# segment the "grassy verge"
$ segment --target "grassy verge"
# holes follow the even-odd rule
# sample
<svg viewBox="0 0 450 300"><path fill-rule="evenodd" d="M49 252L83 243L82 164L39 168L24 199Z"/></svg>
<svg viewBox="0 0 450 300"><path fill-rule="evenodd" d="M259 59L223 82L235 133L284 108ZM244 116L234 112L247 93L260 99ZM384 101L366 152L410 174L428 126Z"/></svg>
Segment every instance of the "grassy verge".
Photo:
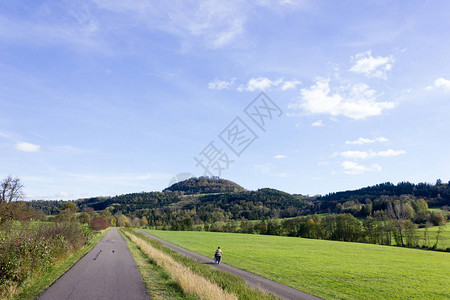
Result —
<svg viewBox="0 0 450 300"><path fill-rule="evenodd" d="M77 262L93 248L103 237L109 229L97 234L90 241L90 242L81 249L64 260L52 266L44 275L39 278L28 281L18 292L12 299L35 299L41 294L54 282L65 273Z"/></svg>
<svg viewBox="0 0 450 300"><path fill-rule="evenodd" d="M277 299L276 297L254 289L248 286L245 282L245 280L238 276L209 267L211 266L204 265L193 260L185 257L163 246L158 242L147 238L141 234L125 229L134 235L142 239L155 248L165 253L197 274L216 284L227 292L234 294L240 299L259 299L264 300L273 299Z"/></svg>
<svg viewBox="0 0 450 300"><path fill-rule="evenodd" d="M193 300L197 298L185 294L176 282L172 280L169 274L158 266L155 261L146 256L142 250L134 243L121 231L121 235L125 238L129 250L135 261L144 282L147 288L147 292L151 299L174 299L183 300L181 299Z"/></svg>
<svg viewBox="0 0 450 300"><path fill-rule="evenodd" d="M223 249L225 262L248 271L326 299L450 299L450 253L367 244L272 236L203 232L178 232L149 230L150 233L167 241L204 255L210 255L211 250L219 246Z"/></svg>

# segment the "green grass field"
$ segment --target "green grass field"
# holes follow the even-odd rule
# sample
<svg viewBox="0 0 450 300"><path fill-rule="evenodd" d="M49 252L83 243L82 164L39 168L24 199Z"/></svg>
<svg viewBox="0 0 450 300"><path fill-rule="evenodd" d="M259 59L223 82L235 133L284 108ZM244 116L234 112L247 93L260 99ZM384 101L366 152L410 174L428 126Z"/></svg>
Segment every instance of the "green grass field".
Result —
<svg viewBox="0 0 450 300"><path fill-rule="evenodd" d="M442 207L431 207L427 210L431 211L435 211L440 213L445 216L446 216L450 215L450 211L445 211L440 208Z"/></svg>
<svg viewBox="0 0 450 300"><path fill-rule="evenodd" d="M177 232L148 230L151 234L188 249L212 257L215 249L220 245L224 252L224 262L326 299L450 299L450 253L357 243L350 243L320 240L273 236L204 232Z"/></svg>
<svg viewBox="0 0 450 300"><path fill-rule="evenodd" d="M449 222L444 226L444 230L440 235L438 243L438 249L445 249L449 247L450 247L450 222ZM438 230L437 226L428 229L430 247L434 245L436 241L436 234ZM425 228L420 228L422 229L418 229L419 239L419 245L423 245L424 243L424 236Z"/></svg>

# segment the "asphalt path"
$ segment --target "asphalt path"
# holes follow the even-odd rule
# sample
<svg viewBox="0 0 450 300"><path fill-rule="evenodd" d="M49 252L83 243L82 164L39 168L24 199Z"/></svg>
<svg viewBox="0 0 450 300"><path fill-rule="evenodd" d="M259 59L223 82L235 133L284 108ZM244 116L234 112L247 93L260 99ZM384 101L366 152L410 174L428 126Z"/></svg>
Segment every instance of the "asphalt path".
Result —
<svg viewBox="0 0 450 300"><path fill-rule="evenodd" d="M200 262L200 263L209 265L216 268L239 276L243 278L249 286L256 289L260 289L284 299L311 300L322 299L293 288L246 271L224 263L216 264L213 262L213 258L207 257L173 244L167 242L141 230L137 230L137 232L162 243L166 247L175 251L186 257L189 257Z"/></svg>
<svg viewBox="0 0 450 300"><path fill-rule="evenodd" d="M116 228L112 228L92 250L81 259L67 272L49 287L38 299L43 300L55 300L72 299L76 300L105 299L111 300L116 299L149 299L146 289L139 272L125 241Z"/></svg>

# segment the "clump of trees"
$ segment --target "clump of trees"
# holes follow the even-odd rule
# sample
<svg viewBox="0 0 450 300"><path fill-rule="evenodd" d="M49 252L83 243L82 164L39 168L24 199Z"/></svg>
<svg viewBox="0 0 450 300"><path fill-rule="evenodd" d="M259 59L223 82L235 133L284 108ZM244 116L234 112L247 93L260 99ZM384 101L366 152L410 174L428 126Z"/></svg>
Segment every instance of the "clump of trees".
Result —
<svg viewBox="0 0 450 300"><path fill-rule="evenodd" d="M26 202L22 201L24 196L23 189L23 185L19 178L15 178L8 176L1 181L0 186L0 224L8 221L15 220L41 220L45 218L45 215L40 211L36 210L29 206Z"/></svg>

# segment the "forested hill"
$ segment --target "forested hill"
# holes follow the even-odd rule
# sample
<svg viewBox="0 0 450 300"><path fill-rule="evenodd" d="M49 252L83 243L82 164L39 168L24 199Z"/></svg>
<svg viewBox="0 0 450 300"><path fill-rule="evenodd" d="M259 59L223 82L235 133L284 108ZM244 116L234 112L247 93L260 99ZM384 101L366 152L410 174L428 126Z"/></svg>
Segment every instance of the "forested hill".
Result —
<svg viewBox="0 0 450 300"><path fill-rule="evenodd" d="M427 201L429 206L437 206L450 205L450 182L446 184L439 180L438 179L435 185L424 183L415 184L408 182L401 182L396 185L389 182L354 190L331 193L324 196L317 197L316 201L327 203L328 202L333 202L342 203L348 201L357 201L363 204L367 199L372 201L383 196L389 196L398 197L402 195L409 195L418 198L423 198Z"/></svg>
<svg viewBox="0 0 450 300"><path fill-rule="evenodd" d="M120 195L112 197L96 197L85 199L81 199L75 201L80 208L91 207L95 210L103 210L108 208L113 212L121 211L124 213L132 213L141 209L145 209L160 208L177 202L181 200L179 196L173 193L151 192L142 192L140 193L135 193Z"/></svg>
<svg viewBox="0 0 450 300"><path fill-rule="evenodd" d="M273 189L266 188L255 191L246 191L240 186L228 180L209 178L193 178L173 185L162 192L145 192L128 194L111 197L98 197L76 200L75 203L82 209L90 207L97 211L107 209L113 214L120 213L141 218L145 216L151 225L167 225L180 220L192 220L197 223L245 219L252 220L264 218L285 218L317 213L349 213L356 217L374 216L387 211L393 205L406 205L417 210L415 218L418 223L427 221L418 212L429 206L450 206L450 184L438 180L435 184L402 182L398 184L384 183L351 191L336 192L327 195L310 197L290 194ZM62 204L54 201L35 201L30 204L41 209L48 207L47 211L54 213L54 209Z"/></svg>
<svg viewBox="0 0 450 300"><path fill-rule="evenodd" d="M176 183L167 188L162 191L166 192L170 191L188 195L191 194L199 194L222 193L231 193L242 192L246 190L239 185L229 180L216 178L204 177L200 177L198 178L191 178L187 180Z"/></svg>

